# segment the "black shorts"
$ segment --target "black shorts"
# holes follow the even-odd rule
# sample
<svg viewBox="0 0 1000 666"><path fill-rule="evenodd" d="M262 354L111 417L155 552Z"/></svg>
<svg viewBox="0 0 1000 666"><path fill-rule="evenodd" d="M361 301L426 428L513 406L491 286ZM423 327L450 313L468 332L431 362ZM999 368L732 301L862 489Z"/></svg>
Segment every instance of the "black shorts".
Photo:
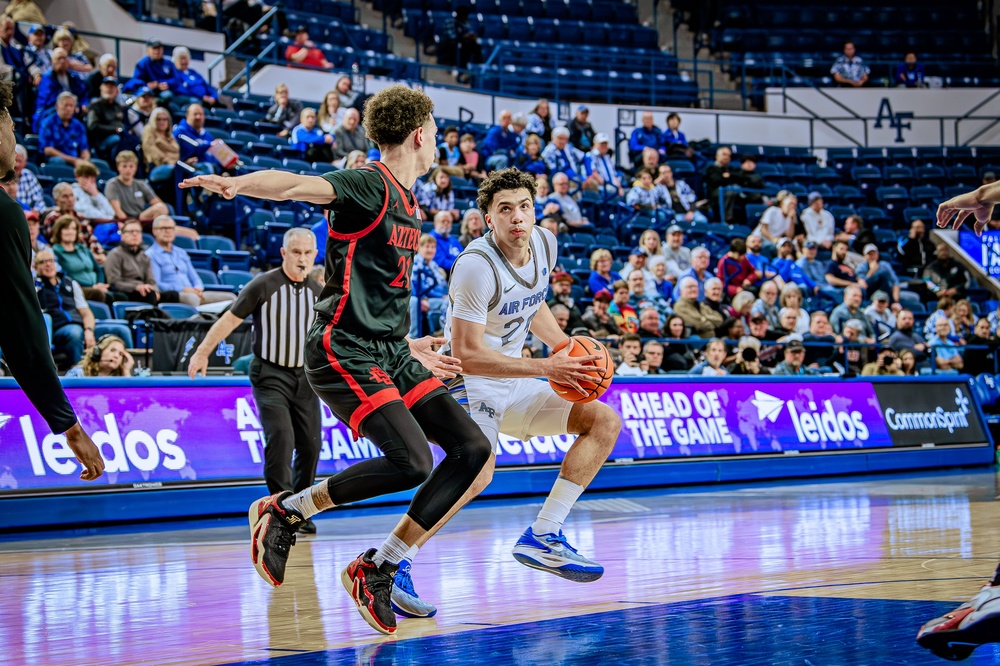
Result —
<svg viewBox="0 0 1000 666"><path fill-rule="evenodd" d="M314 391L331 409L336 417L346 424L356 433L362 434L365 418L392 401L402 401L409 410L427 398L440 393L447 393L446 387L427 369L411 355L406 340L367 339L336 328L324 317L318 316L310 328L306 344L305 357L307 377Z"/></svg>

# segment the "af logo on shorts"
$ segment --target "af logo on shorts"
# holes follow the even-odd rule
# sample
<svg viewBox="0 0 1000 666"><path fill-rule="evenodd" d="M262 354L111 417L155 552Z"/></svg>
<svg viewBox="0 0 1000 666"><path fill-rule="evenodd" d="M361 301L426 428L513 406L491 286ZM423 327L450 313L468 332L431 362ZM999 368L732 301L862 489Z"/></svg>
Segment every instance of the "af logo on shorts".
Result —
<svg viewBox="0 0 1000 666"><path fill-rule="evenodd" d="M482 413L486 413L490 418L496 420L496 409L492 407L487 406L486 403L481 401L479 406L478 411Z"/></svg>

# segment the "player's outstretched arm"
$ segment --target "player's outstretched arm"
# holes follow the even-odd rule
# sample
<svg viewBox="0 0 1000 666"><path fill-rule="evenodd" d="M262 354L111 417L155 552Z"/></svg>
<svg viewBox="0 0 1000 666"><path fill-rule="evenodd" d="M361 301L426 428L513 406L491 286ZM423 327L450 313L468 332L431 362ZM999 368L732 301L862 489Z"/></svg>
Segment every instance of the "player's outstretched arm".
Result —
<svg viewBox="0 0 1000 666"><path fill-rule="evenodd" d="M977 235L981 235L991 218L994 205L1000 202L1000 182L996 182L955 197L940 204L937 213L937 226L942 228L951 223L953 229L959 229L969 216L974 216L975 220L974 230Z"/></svg>
<svg viewBox="0 0 1000 666"><path fill-rule="evenodd" d="M330 182L318 176L306 176L275 170L267 170L236 177L228 177L216 175L202 175L186 179L180 183L181 189L199 187L222 196L227 199L231 199L238 195L275 201L292 200L321 205L329 204L337 198L336 191Z"/></svg>
<svg viewBox="0 0 1000 666"><path fill-rule="evenodd" d="M442 337L425 336L417 339L406 338L412 356L428 369L439 379L452 379L462 372L462 368L459 359L439 353L433 350L434 345L443 345L447 343L447 339Z"/></svg>

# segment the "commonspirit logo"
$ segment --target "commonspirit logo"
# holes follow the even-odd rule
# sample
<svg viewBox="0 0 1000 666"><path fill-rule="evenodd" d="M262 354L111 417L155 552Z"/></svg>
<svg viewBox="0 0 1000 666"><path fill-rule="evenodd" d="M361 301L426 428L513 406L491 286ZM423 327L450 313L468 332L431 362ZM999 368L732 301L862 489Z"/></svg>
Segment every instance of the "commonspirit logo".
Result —
<svg viewBox="0 0 1000 666"><path fill-rule="evenodd" d="M946 411L942 406L938 406L935 410L927 412L898 412L890 407L884 411L886 423L893 431L919 430L947 430L951 435L957 429L970 427L968 416L970 409L970 401L960 388L955 388L955 401L956 409L952 411Z"/></svg>

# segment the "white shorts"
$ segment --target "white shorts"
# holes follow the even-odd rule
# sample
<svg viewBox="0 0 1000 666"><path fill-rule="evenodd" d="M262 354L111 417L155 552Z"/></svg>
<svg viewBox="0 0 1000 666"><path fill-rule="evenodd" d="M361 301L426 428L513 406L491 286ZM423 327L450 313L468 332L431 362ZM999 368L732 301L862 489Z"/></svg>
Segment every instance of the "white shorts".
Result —
<svg viewBox="0 0 1000 666"><path fill-rule="evenodd" d="M498 451L498 440L499 432L523 441L535 436L567 434L569 416L574 404L558 396L547 381L534 379L500 379L471 376L464 376L464 387L459 383L451 389L452 395L467 408L471 416L494 446L494 452Z"/></svg>

